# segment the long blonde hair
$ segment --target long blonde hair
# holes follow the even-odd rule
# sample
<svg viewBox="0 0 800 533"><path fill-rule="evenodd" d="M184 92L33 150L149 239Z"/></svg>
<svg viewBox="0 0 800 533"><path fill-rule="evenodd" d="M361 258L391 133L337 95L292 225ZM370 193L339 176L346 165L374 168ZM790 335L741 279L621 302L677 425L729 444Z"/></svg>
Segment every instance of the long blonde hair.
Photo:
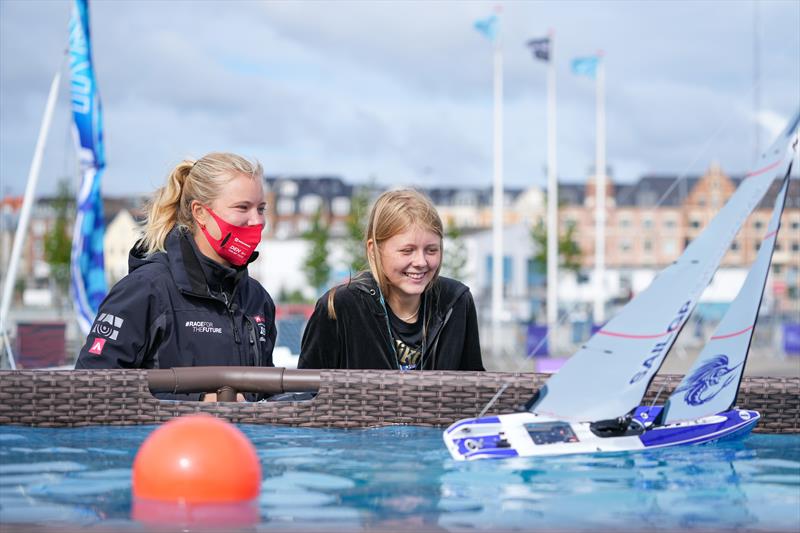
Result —
<svg viewBox="0 0 800 533"><path fill-rule="evenodd" d="M195 199L203 205L210 205L220 194L222 187L234 178L236 174L243 174L260 181L264 178L261 163L250 161L233 153L210 153L195 161L186 159L179 163L168 176L166 184L157 190L146 206L147 217L142 242L142 247L146 256L158 251L165 251L165 243L167 235L176 226L190 232L194 231L195 225L190 206Z"/></svg>
<svg viewBox="0 0 800 533"><path fill-rule="evenodd" d="M382 243L413 226L435 233L440 238L440 249L443 257L443 238L444 234L442 221L432 202L424 194L412 189L399 189L385 192L378 197L370 212L364 238L365 253L368 261L369 269L383 294L389 294L389 281L382 267ZM336 320L334 302L335 288L330 291L327 304L329 317ZM440 261L429 285L435 284L442 266ZM371 253L368 245L371 240L373 244Z"/></svg>

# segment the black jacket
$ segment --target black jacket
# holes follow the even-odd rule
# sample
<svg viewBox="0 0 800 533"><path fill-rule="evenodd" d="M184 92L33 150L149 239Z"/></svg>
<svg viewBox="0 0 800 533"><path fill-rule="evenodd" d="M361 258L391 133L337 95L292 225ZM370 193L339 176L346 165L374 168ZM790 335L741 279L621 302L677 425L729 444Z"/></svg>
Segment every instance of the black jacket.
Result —
<svg viewBox="0 0 800 533"><path fill-rule="evenodd" d="M276 336L274 303L263 287L248 276L246 268L227 268L201 255L189 233L173 229L164 243L167 253L159 252L147 257L135 246L129 256L129 274L114 286L104 300L76 363L76 369L123 368L160 368L225 365L236 366L273 366L272 355Z"/></svg>
<svg viewBox="0 0 800 533"><path fill-rule="evenodd" d="M371 274L363 274L348 284L336 288L334 303L337 319L330 319L327 308L328 292L319 299L304 332L298 368L398 369L398 365L387 327L385 310L380 302L377 284ZM441 277L423 292L427 329L426 350L422 357L422 368L441 370L484 370L481 357L476 310L471 294L466 286L456 280Z"/></svg>

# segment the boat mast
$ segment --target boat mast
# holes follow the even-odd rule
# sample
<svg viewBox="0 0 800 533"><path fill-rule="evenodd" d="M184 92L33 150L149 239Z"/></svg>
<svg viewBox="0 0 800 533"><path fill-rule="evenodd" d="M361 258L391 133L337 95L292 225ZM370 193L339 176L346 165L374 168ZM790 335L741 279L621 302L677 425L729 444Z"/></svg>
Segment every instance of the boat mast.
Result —
<svg viewBox="0 0 800 533"><path fill-rule="evenodd" d="M2 298L0 302L0 334L2 334L5 351L8 355L8 364L12 370L16 368L7 333L8 314L22 248L27 232L36 186L38 182L44 150L58 94L61 76L60 66L52 81L27 181L26 189L21 209L3 289ZM0 354L0 366L2 366L2 358Z"/></svg>

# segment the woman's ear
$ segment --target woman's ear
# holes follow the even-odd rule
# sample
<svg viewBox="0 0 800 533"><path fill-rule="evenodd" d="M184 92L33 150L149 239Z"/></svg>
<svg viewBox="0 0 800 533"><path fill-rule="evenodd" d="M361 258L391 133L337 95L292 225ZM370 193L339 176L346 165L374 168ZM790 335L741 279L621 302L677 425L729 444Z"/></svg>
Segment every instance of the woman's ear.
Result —
<svg viewBox="0 0 800 533"><path fill-rule="evenodd" d="M198 225L205 228L207 214L205 208L196 200L192 200L190 207L193 218Z"/></svg>
<svg viewBox="0 0 800 533"><path fill-rule="evenodd" d="M374 246L374 242L372 239L368 239L366 244L367 246L368 259L373 258L371 259L375 259Z"/></svg>

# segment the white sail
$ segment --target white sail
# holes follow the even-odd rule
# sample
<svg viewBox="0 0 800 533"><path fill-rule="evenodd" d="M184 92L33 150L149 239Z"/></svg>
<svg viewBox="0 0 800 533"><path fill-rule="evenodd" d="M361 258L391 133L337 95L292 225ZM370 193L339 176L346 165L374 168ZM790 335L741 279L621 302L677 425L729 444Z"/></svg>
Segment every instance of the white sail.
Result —
<svg viewBox="0 0 800 533"><path fill-rule="evenodd" d="M769 149L762 156L757 169L749 173L717 215L676 261L659 274L648 288L632 300L568 360L558 373L552 376L540 391L530 410L535 413L573 421L592 421L615 418L626 414L639 404L648 386L714 273L743 222L761 200L775 177L786 175L797 146L796 133L800 117L800 111Z"/></svg>
<svg viewBox="0 0 800 533"><path fill-rule="evenodd" d="M787 175L778 195L771 219L755 260L737 296L730 305L711 338L703 349L692 367L667 401L662 416L664 424L696 419L728 410L734 403L743 372L769 269L790 179Z"/></svg>

